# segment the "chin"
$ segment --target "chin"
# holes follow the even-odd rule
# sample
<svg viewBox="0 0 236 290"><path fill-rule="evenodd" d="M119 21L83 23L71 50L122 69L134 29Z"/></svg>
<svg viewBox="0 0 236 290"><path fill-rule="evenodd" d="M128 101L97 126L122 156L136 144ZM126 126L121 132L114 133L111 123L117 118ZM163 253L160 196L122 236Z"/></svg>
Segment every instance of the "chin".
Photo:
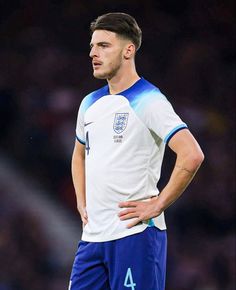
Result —
<svg viewBox="0 0 236 290"><path fill-rule="evenodd" d="M93 72L93 76L98 79L107 79L107 75L96 72Z"/></svg>

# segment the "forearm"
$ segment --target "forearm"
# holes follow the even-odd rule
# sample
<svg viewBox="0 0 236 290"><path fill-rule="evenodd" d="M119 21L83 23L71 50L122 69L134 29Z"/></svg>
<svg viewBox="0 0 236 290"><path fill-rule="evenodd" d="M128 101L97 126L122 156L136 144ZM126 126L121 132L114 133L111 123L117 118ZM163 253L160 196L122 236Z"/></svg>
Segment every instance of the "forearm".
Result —
<svg viewBox="0 0 236 290"><path fill-rule="evenodd" d="M77 207L80 213L82 212L80 211L86 207L85 184L85 163L84 156L79 155L76 151L75 149L72 158L71 168L72 172L72 177L74 188L75 190L77 203Z"/></svg>
<svg viewBox="0 0 236 290"><path fill-rule="evenodd" d="M123 220L135 218L136 219L126 226L129 228L137 224L141 221L145 221L151 218L158 216L175 201L177 200L189 184L193 178L199 168L201 164L204 159L204 156L199 145L189 131L186 129L179 132L172 137L169 143L169 147L175 152L177 157L175 165L170 178L167 184L161 192L159 196L150 200L145 202L139 201L131 201L121 202L118 207L125 208L123 211L119 212L119 216L121 220Z"/></svg>
<svg viewBox="0 0 236 290"><path fill-rule="evenodd" d="M198 170L202 162L203 158L203 157L199 156L197 159L193 159L190 157L181 158L183 157L177 157L175 165L170 178L167 184L163 189L160 194L157 200L157 203L160 211L164 211L167 208L174 202L178 199L190 183Z"/></svg>
<svg viewBox="0 0 236 290"><path fill-rule="evenodd" d="M73 183L76 195L77 205L78 209L86 206L85 190L84 179L84 169L82 163L82 161L78 161L78 162L72 164L72 175Z"/></svg>

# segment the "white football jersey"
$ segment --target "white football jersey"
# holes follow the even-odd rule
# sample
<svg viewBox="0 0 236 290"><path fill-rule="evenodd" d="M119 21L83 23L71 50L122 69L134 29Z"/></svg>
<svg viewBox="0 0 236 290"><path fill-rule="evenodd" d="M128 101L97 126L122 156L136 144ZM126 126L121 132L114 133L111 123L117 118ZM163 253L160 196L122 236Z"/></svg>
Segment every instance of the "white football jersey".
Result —
<svg viewBox="0 0 236 290"><path fill-rule="evenodd" d="M142 78L128 89L116 95L111 95L107 85L96 91L91 93L84 98L80 106L77 122L76 131L77 140L85 145L86 189L86 207L88 215L88 224L83 228L82 240L94 242L110 241L143 231L148 226L156 226L162 230L166 228L163 212L159 217L141 223L128 230L126 226L132 220L120 221L118 214L122 209L117 206L121 201L137 201L146 200L159 194L157 185L160 175L165 145L176 132L187 127L174 111L171 105L159 89Z"/></svg>

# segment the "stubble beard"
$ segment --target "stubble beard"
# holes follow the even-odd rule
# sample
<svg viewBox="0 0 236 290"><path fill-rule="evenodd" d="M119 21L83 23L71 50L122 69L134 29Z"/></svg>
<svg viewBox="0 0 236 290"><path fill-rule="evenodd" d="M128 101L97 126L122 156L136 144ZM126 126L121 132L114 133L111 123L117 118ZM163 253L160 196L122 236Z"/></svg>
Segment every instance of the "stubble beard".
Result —
<svg viewBox="0 0 236 290"><path fill-rule="evenodd" d="M121 66L121 59L118 63L118 60L114 65L110 64L110 68L111 67L109 71L102 73L96 73L96 71L93 72L93 76L98 79L105 79L109 80L113 78L117 73L119 70Z"/></svg>

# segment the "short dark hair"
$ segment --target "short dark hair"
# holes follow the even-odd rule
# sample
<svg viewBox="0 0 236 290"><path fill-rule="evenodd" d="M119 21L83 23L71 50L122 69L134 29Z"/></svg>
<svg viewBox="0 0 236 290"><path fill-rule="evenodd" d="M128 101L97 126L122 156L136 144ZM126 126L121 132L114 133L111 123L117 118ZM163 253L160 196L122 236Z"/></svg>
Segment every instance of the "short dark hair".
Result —
<svg viewBox="0 0 236 290"><path fill-rule="evenodd" d="M140 48L142 39L142 32L136 21L133 17L128 14L119 12L116 12L112 13L108 13L100 16L91 23L90 28L92 34L95 30L106 30L111 31L116 33L123 38L131 40L134 44L137 50Z"/></svg>

